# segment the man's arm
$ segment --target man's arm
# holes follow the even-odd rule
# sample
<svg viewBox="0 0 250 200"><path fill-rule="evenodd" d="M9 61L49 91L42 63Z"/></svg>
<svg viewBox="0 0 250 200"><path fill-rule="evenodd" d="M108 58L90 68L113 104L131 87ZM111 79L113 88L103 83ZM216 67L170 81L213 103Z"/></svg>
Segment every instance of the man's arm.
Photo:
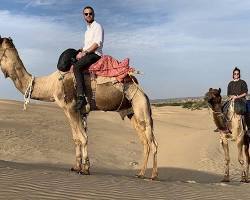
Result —
<svg viewBox="0 0 250 200"><path fill-rule="evenodd" d="M96 50L99 46L97 43L93 43L88 49L82 51L85 53L85 54L95 52Z"/></svg>
<svg viewBox="0 0 250 200"><path fill-rule="evenodd" d="M89 47L89 48L85 50L81 49L81 51L79 51L76 57L78 61L80 59L89 53L94 52L95 52L95 50L99 47L98 44L94 43Z"/></svg>

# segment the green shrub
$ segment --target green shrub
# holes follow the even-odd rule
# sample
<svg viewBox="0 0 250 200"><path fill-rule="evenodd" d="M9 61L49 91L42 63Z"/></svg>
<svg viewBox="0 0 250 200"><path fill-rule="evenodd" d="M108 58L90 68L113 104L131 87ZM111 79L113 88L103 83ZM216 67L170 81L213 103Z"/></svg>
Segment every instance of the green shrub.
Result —
<svg viewBox="0 0 250 200"><path fill-rule="evenodd" d="M184 108L194 110L199 110L203 108L207 108L207 103L204 101L196 100L198 101L194 101L178 102L173 102L157 103L153 103L152 105L157 107L172 106L182 106L182 108Z"/></svg>

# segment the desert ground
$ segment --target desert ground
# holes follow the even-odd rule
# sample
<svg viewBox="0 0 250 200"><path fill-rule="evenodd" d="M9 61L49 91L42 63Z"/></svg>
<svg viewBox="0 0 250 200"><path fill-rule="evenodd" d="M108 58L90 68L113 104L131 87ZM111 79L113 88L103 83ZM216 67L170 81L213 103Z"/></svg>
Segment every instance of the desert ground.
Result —
<svg viewBox="0 0 250 200"><path fill-rule="evenodd" d="M88 119L89 153L91 165L91 175L87 176L80 175L69 171L75 161L75 151L69 126L62 110L52 103L48 104L41 104L34 102L28 105L28 111L22 111L23 103L18 101L0 100L0 198L5 200L14 199L23 200L32 199L97 199L169 199L173 200L178 199L184 200L189 199L250 199L250 184L240 183L240 168L237 161L235 144L232 142L230 146L231 160L230 168L232 181L228 183L221 183L223 172L224 163L222 150L220 146L218 133L212 132L215 128L211 114L207 109L191 111L180 107L152 107L154 123L154 132L159 145L158 159L159 171L159 180L155 181L148 179L139 179L134 176L142 161L143 148L135 132L132 128L128 119L121 120L119 114L112 112L91 112ZM152 162L151 157L146 176L150 177Z"/></svg>

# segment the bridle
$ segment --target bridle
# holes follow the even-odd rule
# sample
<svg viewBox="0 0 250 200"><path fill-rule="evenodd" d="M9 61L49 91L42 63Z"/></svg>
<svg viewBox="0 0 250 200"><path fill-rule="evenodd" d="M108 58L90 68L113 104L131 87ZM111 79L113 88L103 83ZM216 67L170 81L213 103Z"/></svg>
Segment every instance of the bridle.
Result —
<svg viewBox="0 0 250 200"><path fill-rule="evenodd" d="M211 104L209 103L208 102L208 107L213 113L217 115L217 117L221 117L220 116L224 118L226 121L226 130L220 130L225 133L226 133L230 132L228 133L231 133L231 129L230 131L228 124L229 123L231 122L234 115L234 113L231 118L232 119L228 119L226 115L223 111L214 111Z"/></svg>

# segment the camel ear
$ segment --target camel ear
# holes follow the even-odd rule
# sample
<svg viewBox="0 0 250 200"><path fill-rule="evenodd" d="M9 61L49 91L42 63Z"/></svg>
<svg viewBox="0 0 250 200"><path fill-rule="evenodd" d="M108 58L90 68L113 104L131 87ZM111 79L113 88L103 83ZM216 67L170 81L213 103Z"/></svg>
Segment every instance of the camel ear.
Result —
<svg viewBox="0 0 250 200"><path fill-rule="evenodd" d="M209 88L209 92L210 92L214 89L211 88Z"/></svg>
<svg viewBox="0 0 250 200"><path fill-rule="evenodd" d="M221 92L221 88L219 88L218 92L219 90L219 95Z"/></svg>

